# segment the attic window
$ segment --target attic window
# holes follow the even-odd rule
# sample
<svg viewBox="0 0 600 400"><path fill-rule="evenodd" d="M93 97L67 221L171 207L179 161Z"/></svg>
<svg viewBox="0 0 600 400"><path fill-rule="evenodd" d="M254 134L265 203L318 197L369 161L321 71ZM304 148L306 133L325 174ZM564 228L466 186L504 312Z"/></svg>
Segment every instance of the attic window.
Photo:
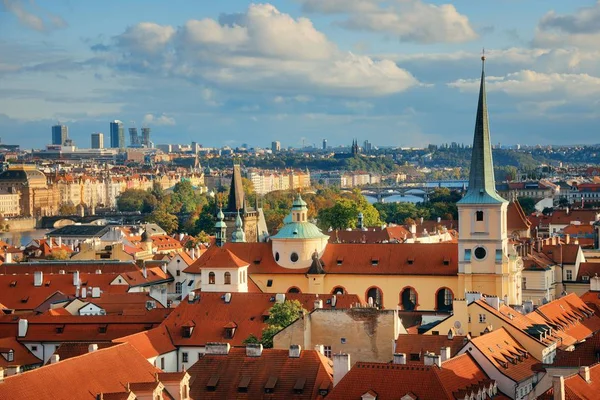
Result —
<svg viewBox="0 0 600 400"><path fill-rule="evenodd" d="M238 386L238 392L246 393L248 390L249 384L251 380L251 377L249 376L243 376L240 381L239 385Z"/></svg>
<svg viewBox="0 0 600 400"><path fill-rule="evenodd" d="M324 380L319 387L319 395L324 396L326 396L327 395L329 391L330 383L326 380Z"/></svg>
<svg viewBox="0 0 600 400"><path fill-rule="evenodd" d="M207 383L206 387L208 391L215 391L218 384L219 378L219 376L217 376L213 375L209 380Z"/></svg>
<svg viewBox="0 0 600 400"><path fill-rule="evenodd" d="M27 303L29 299L29 296L26 296L22 298L21 301L23 303Z"/></svg>
<svg viewBox="0 0 600 400"><path fill-rule="evenodd" d="M190 338L192 334L194 327L192 326L184 326L182 329L182 336L185 338Z"/></svg>
<svg viewBox="0 0 600 400"><path fill-rule="evenodd" d="M273 280L272 279L268 279L267 282L267 287L272 287L273 283Z"/></svg>
<svg viewBox="0 0 600 400"><path fill-rule="evenodd" d="M337 261L337 265L339 266L342 265L343 261L343 258L339 258L335 261Z"/></svg>
<svg viewBox="0 0 600 400"><path fill-rule="evenodd" d="M372 258L371 263L373 266L377 266L379 262L379 260L377 259L373 259Z"/></svg>
<svg viewBox="0 0 600 400"><path fill-rule="evenodd" d="M414 258L408 258L407 261L409 265L413 265L414 261Z"/></svg>
<svg viewBox="0 0 600 400"><path fill-rule="evenodd" d="M450 264L450 260L448 258L444 258L443 263L444 265L448 266Z"/></svg>
<svg viewBox="0 0 600 400"><path fill-rule="evenodd" d="M589 276L582 276L582 280L585 281L589 281Z"/></svg>
<svg viewBox="0 0 600 400"><path fill-rule="evenodd" d="M17 283L17 281L11 281L10 283L10 287L16 287Z"/></svg>
<svg viewBox="0 0 600 400"><path fill-rule="evenodd" d="M270 376L267 382L264 387L264 392L267 393L273 393L278 379L276 376Z"/></svg>
<svg viewBox="0 0 600 400"><path fill-rule="evenodd" d="M235 334L236 328L230 327L226 328L225 329L225 338L228 339L233 339L233 338Z"/></svg>
<svg viewBox="0 0 600 400"><path fill-rule="evenodd" d="M294 386L293 390L295 394L302 394L306 383L306 377L299 377L296 382Z"/></svg>
<svg viewBox="0 0 600 400"><path fill-rule="evenodd" d="M101 333L106 333L107 331L107 325L103 325L98 327L98 332Z"/></svg>
<svg viewBox="0 0 600 400"><path fill-rule="evenodd" d="M260 264L261 260L260 258L256 258L258 259L254 259L253 262L256 266L257 265ZM276 258L278 258L277 256ZM278 261L277 259L276 261Z"/></svg>
<svg viewBox="0 0 600 400"><path fill-rule="evenodd" d="M55 328L55 332L58 334L60 334L64 332L64 326L59 326Z"/></svg>

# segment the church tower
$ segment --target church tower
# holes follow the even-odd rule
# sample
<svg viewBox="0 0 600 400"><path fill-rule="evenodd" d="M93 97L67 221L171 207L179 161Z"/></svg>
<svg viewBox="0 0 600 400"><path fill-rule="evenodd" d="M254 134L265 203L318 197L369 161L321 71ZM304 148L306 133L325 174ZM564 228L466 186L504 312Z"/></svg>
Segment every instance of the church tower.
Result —
<svg viewBox="0 0 600 400"><path fill-rule="evenodd" d="M459 292L470 291L477 291L485 294L498 296L509 304L521 304L521 273L522 261L508 243L507 228L507 212L508 202L496 193L485 86L485 56L482 56L482 71L475 127L468 189L463 199L458 202L459 224Z"/></svg>

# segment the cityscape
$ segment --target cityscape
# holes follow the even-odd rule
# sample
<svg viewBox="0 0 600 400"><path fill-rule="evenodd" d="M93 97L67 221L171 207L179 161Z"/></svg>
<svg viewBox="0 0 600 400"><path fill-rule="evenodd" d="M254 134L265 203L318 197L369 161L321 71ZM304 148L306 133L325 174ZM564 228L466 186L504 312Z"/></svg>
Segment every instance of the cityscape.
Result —
<svg viewBox="0 0 600 400"><path fill-rule="evenodd" d="M600 142L597 138L598 52L592 48L600 26L600 2L513 4L509 13L503 0L479 4L425 0L298 0L248 5L239 1L162 4L137 1L105 4L4 0L0 4L0 52L15 57L0 61L0 334L0 400L25 399L342 399L369 400L600 399Z"/></svg>

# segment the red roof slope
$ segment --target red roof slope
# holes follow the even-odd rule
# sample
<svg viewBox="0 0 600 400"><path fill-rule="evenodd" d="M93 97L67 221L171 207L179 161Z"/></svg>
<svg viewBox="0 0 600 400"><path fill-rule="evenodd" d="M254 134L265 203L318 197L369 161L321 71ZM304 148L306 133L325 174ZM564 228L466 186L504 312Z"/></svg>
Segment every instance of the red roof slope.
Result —
<svg viewBox="0 0 600 400"><path fill-rule="evenodd" d="M447 335L430 335L408 334L400 334L396 341L395 353L405 353L407 357L408 362L410 362L410 354L419 354L421 356L427 352L432 352L439 355L441 347L450 347L451 357L454 357L462 348L466 343L468 339L464 336L454 336L450 340ZM422 358L417 363L422 364L424 363L424 359Z"/></svg>
<svg viewBox="0 0 600 400"><path fill-rule="evenodd" d="M17 398L23 400L31 400L48 399L57 400L86 399L95 400L97 395L106 392L123 392L127 383L155 381L155 374L161 371L149 363L146 359L129 344L122 344L69 359L37 369L5 378L4 382L0 386L0 400L9 400Z"/></svg>
<svg viewBox="0 0 600 400"><path fill-rule="evenodd" d="M313 350L302 350L298 358L289 357L289 350L271 349L265 349L259 357L247 357L245 348L231 348L228 355L203 355L188 371L191 377L190 384L190 396L195 399L232 399L236 398L255 399L267 398L272 399L312 399L321 398L318 394L320 388L330 389L332 385L332 371L329 360L319 353ZM269 381L275 382L272 394L265 394L265 386ZM247 382L247 393L240 393L238 389L241 382ZM215 386L213 391L206 387L209 382ZM294 387L302 387L301 393L295 393Z"/></svg>
<svg viewBox="0 0 600 400"><path fill-rule="evenodd" d="M119 338L114 340L115 343L129 343L139 351L145 358L150 358L176 350L176 348L173 344L166 328L163 324L153 329L135 334Z"/></svg>
<svg viewBox="0 0 600 400"><path fill-rule="evenodd" d="M249 262L243 261L229 250L226 248L217 246L213 246L207 250L204 254L187 268L183 271L187 273L194 273L199 274L203 268L237 268L249 266Z"/></svg>
<svg viewBox="0 0 600 400"><path fill-rule="evenodd" d="M41 365L42 361L29 351L27 347L17 341L15 337L5 337L0 339L0 353L7 353L12 350L13 356L13 361L9 361L2 355L0 355L0 368L7 368L13 366L26 366Z"/></svg>

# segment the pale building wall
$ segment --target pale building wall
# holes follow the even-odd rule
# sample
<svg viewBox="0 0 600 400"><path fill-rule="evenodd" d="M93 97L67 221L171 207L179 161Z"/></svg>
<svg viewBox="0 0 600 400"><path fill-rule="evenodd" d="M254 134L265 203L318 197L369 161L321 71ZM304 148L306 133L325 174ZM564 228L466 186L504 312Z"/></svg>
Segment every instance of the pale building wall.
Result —
<svg viewBox="0 0 600 400"><path fill-rule="evenodd" d="M182 346L177 349L177 372L181 372L182 368L188 370L192 365L198 361L200 356L205 353L205 346ZM183 361L183 353L188 353L188 361L186 362Z"/></svg>
<svg viewBox="0 0 600 400"><path fill-rule="evenodd" d="M352 364L358 361L371 362L389 362L393 357L395 340L400 332L400 321L396 310L381 310L366 307L342 310L332 309L317 309L301 318L274 336L274 348L281 349L288 349L291 344L301 344L304 349L312 349L317 345L330 346L331 354L340 353L350 354Z"/></svg>
<svg viewBox="0 0 600 400"><path fill-rule="evenodd" d="M227 269L225 268L201 269L201 290L207 292L248 292L248 285L247 266L245 267ZM231 284L225 284L225 272L229 272L231 276ZM209 278L211 272L215 274L215 283L211 285Z"/></svg>
<svg viewBox="0 0 600 400"><path fill-rule="evenodd" d="M324 238L308 239L272 239L272 253L274 258L279 265L285 268L294 269L302 269L310 267L312 260L312 255L316 249L320 257L323 253L328 241L328 237L322 237ZM292 253L298 254L298 262L292 262L290 256L291 258Z"/></svg>

